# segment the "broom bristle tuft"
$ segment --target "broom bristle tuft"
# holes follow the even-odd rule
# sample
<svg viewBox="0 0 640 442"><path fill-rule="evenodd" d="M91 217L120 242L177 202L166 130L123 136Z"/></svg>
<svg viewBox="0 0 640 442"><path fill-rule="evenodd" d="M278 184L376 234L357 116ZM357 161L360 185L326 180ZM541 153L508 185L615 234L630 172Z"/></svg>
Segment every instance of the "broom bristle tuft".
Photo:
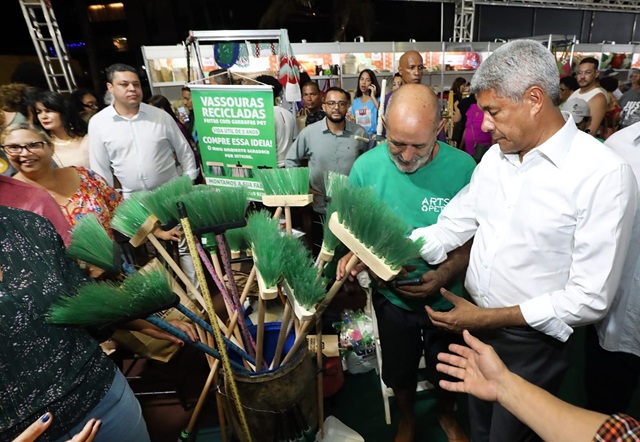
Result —
<svg viewBox="0 0 640 442"><path fill-rule="evenodd" d="M166 183L150 192L145 194L140 203L151 213L156 216L163 225L179 220L179 216L175 202L176 198L189 193L193 190L193 183L189 176L183 176Z"/></svg>
<svg viewBox="0 0 640 442"><path fill-rule="evenodd" d="M247 206L247 191L245 187L223 188L218 189L208 186L196 186L193 191L180 197L174 199L174 206L177 201L182 201L184 204L193 229L201 229L236 222L244 220Z"/></svg>
<svg viewBox="0 0 640 442"><path fill-rule="evenodd" d="M161 270L156 270L144 273L138 272L130 276L119 286L112 282L95 282L82 286L74 296L65 296L61 298L50 308L48 321L52 323L85 326L98 326L120 322L143 316L147 316L152 312L167 305L175 298L167 274Z"/></svg>
<svg viewBox="0 0 640 442"><path fill-rule="evenodd" d="M71 232L71 242L67 250L67 255L71 257L88 263L96 266L104 270L110 270L116 265L117 261L114 252L114 243L96 217L94 213L88 213L77 222Z"/></svg>
<svg viewBox="0 0 640 442"><path fill-rule="evenodd" d="M138 192L132 194L126 199L118 205L111 222L111 227L129 237L133 237L138 230L151 214L141 203L142 200L148 192Z"/></svg>
<svg viewBox="0 0 640 442"><path fill-rule="evenodd" d="M283 239L285 252L284 257L283 274L288 283L294 291L294 295L299 304L306 309L309 309L319 302L325 297L326 293L325 289L327 281L324 277L318 278L317 273L317 269L314 265L313 259L308 249L302 244L300 240L290 235L286 235Z"/></svg>
<svg viewBox="0 0 640 442"><path fill-rule="evenodd" d="M372 187L358 187L351 185L334 187L331 202L341 223L346 226L355 237L394 270L396 270L409 261L420 256L421 241L414 242L406 238L411 231L411 227L395 214L392 209L379 199Z"/></svg>
<svg viewBox="0 0 640 442"><path fill-rule="evenodd" d="M265 284L269 287L275 286L282 277L284 252L282 237L278 228L279 221L273 219L268 211L262 210L262 211L251 213L248 218L246 229L246 238L250 243L256 266L260 272Z"/></svg>
<svg viewBox="0 0 640 442"><path fill-rule="evenodd" d="M262 184L266 195L304 195L309 193L309 168L290 168L256 169L256 176Z"/></svg>

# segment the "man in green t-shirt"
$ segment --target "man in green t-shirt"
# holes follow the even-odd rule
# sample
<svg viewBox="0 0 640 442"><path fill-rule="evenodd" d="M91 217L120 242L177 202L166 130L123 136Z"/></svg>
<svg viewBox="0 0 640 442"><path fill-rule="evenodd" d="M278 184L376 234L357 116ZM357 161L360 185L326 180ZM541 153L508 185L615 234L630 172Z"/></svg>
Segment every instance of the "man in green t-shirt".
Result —
<svg viewBox="0 0 640 442"><path fill-rule="evenodd" d="M388 141L361 156L354 164L348 180L354 185L373 187L380 198L386 203L411 226L426 226L436 223L441 209L469 182L476 163L468 154L436 140L444 122L440 116L437 98L428 87L421 85L405 85L394 93L384 119ZM435 310L449 310L453 306L438 293L443 286L459 295L463 294L461 271L455 274L449 268L459 268L456 261L468 259L468 249L449 254L450 260L437 267L430 267L421 259L410 262L416 268L405 277L423 279L421 290L400 290L391 284L378 288L373 297L382 347L383 367L382 377L386 385L393 389L400 412L400 422L395 441L412 441L415 437L415 420L414 409L418 364L421 354L425 353L428 379L436 388L438 399L438 419L449 440L467 440L454 415L455 395L439 388L438 381L444 377L435 370L437 352L447 351L449 343L461 341L459 336L439 329L431 323L424 307L428 305ZM343 278L347 256L340 261L337 276ZM364 268L358 266L350 276L354 276Z"/></svg>

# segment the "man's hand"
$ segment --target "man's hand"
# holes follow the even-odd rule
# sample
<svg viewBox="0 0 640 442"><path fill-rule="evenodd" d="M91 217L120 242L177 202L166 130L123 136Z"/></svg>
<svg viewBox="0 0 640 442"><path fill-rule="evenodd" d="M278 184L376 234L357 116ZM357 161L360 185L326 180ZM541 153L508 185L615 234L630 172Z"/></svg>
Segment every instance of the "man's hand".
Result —
<svg viewBox="0 0 640 442"><path fill-rule="evenodd" d="M447 312L440 312L436 311L425 305L425 309L434 325L443 329L459 333L466 329L480 329L485 327L483 323L485 310L441 287L440 292L444 298L453 304L454 308Z"/></svg>
<svg viewBox="0 0 640 442"><path fill-rule="evenodd" d="M449 349L453 354L443 352L438 354L438 360L442 362L436 365L437 370L461 380L461 382L455 382L440 380L440 386L446 390L456 392L465 392L487 401L498 401L501 386L511 374L492 347L483 343L465 330L463 334L464 339L469 347L453 344L449 345Z"/></svg>
<svg viewBox="0 0 640 442"><path fill-rule="evenodd" d="M32 442L37 440L37 439L51 424L53 417L51 413L47 413L34 422L16 438L12 442ZM82 431L78 433L71 439L66 442L91 442L93 441L102 421L91 418L84 427Z"/></svg>
<svg viewBox="0 0 640 442"><path fill-rule="evenodd" d="M172 230L165 231L158 227L153 233L153 235L160 239L167 241L172 241L179 242L183 236L183 232L179 230L178 226L171 229Z"/></svg>
<svg viewBox="0 0 640 442"><path fill-rule="evenodd" d="M446 284L446 280L438 270L430 270L423 274L421 278L423 282L421 285L411 286L394 287L397 292L407 297L414 298L423 298L434 294Z"/></svg>
<svg viewBox="0 0 640 442"><path fill-rule="evenodd" d="M349 281L354 281L359 273L367 269L366 265L360 261L354 268L349 275L346 275L346 268L347 264L353 255L353 252L348 252L345 256L341 258L338 262L336 270L336 280L340 280L344 278L344 277L348 277Z"/></svg>

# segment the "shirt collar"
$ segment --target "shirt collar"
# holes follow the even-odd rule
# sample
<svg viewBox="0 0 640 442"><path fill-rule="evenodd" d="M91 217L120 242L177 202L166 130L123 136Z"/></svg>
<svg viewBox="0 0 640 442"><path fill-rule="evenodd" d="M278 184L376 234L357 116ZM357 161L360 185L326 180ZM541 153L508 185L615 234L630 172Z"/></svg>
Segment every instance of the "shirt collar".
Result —
<svg viewBox="0 0 640 442"><path fill-rule="evenodd" d="M350 121L346 119L345 120L345 127L343 131L339 134L334 134L337 136L341 136L345 133L351 133L352 131L349 126L350 125ZM327 124L328 118L326 117L320 121L324 123L324 127L322 131L324 133L332 133L328 127L328 122Z"/></svg>
<svg viewBox="0 0 640 442"><path fill-rule="evenodd" d="M559 130L543 143L524 155L523 164L525 159L530 156L540 155L547 159L557 167L561 167L572 145L573 139L578 132L576 125L571 115L567 112L562 112L565 123L561 129ZM517 154L501 154L512 163L515 161L520 162Z"/></svg>
<svg viewBox="0 0 640 442"><path fill-rule="evenodd" d="M120 115L115 109L115 107L113 103L109 106L107 108L113 118L118 118L126 120L132 120L137 118L141 114L146 114L148 113L147 108L144 107L146 106L150 106L146 104L141 102L139 108L138 112L135 116L131 118L127 118Z"/></svg>

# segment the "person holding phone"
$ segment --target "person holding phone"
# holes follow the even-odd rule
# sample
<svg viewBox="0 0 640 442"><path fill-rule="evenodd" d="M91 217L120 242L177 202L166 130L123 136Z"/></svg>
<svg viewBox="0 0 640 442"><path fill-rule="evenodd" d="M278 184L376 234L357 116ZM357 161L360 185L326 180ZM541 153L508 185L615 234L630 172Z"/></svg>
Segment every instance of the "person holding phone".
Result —
<svg viewBox="0 0 640 442"><path fill-rule="evenodd" d="M372 70L366 69L361 71L358 80L358 87L352 104L350 110L350 114L354 122L364 128L368 133L370 137L375 135L377 126L380 89L380 87L376 77ZM372 147L370 142L369 148Z"/></svg>

